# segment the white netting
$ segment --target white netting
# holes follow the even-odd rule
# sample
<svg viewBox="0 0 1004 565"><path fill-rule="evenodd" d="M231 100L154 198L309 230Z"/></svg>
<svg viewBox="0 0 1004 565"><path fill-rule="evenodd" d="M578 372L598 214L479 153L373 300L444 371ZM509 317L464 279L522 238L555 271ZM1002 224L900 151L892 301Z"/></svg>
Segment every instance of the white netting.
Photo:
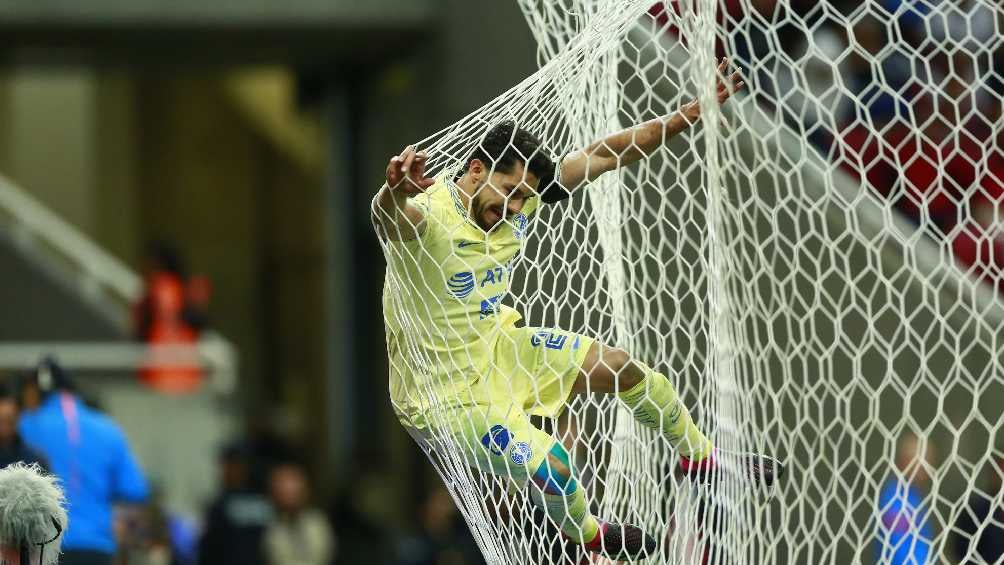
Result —
<svg viewBox="0 0 1004 565"><path fill-rule="evenodd" d="M421 143L433 171L459 170L490 127L509 118L541 137L552 156L562 156L621 128L673 112L692 97L702 99L703 120L640 163L607 174L563 203L541 206L519 260L499 267L509 294L501 301L520 310L527 325L568 329L625 349L671 378L704 430L723 448L772 454L787 462L788 473L770 498L729 480L714 491L696 490L673 477L677 456L659 435L637 424L612 396L572 397L570 407L558 421L537 422L569 446L593 512L602 518L639 524L661 541L659 563L847 563L870 562L988 562L989 550L976 542L1004 535L1004 522L979 508L1004 506L994 458L1004 458L1004 306L997 290L1004 291L1004 150L1001 131L1003 10L991 2L692 0L653 5L651 0L518 0L539 46L540 71L470 116ZM408 245L384 243L389 265L386 304L397 410L424 409L426 429L436 429L436 408L454 403L484 379L461 335L435 325L469 284L453 260L419 240ZM567 547L524 490L474 468L474 454L444 434L413 431L450 488L490 563L579 563L584 555ZM719 111L713 101L715 57L723 54L741 66L749 87ZM439 264L437 274L401 267L409 261ZM488 299L487 316L498 312L494 296Z"/></svg>

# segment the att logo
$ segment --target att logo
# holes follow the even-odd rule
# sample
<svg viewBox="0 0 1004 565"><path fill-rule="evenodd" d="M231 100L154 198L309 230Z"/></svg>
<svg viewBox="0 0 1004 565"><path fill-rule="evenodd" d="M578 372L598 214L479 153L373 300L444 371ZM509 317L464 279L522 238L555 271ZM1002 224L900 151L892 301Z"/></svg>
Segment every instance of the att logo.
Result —
<svg viewBox="0 0 1004 565"><path fill-rule="evenodd" d="M475 278L473 272L467 271L454 274L447 282L448 291L453 296L460 299L465 298L471 294L475 287Z"/></svg>

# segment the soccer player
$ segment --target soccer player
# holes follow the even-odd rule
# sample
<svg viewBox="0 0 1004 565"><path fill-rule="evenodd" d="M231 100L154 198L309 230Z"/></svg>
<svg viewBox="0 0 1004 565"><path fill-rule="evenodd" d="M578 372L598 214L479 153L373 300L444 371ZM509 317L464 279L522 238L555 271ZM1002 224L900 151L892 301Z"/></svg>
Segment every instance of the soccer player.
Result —
<svg viewBox="0 0 1004 565"><path fill-rule="evenodd" d="M426 155L410 147L388 161L385 184L372 201L373 222L389 259L384 304L391 374L390 395L399 419L420 444L447 459L461 452L467 464L522 484L536 484L536 500L568 538L595 553L622 560L652 555L657 542L636 526L608 523L591 515L567 451L555 438L534 426L528 416L556 417L574 394L615 393L641 424L660 431L681 456L681 467L701 481L711 481L719 469L736 469L748 480L770 486L782 467L770 457L727 453L716 449L694 422L668 378L622 350L567 331L517 326L522 316L500 301L508 291L513 262L521 250L529 219L541 203L553 203L574 194L601 175L645 158L700 119L700 107L695 99L673 114L614 133L564 157L556 165L546 156L537 137L509 121L493 127L465 161L437 178L426 177ZM718 103L723 103L744 84L737 71L718 83ZM728 61L723 59L717 69L720 78L728 71Z"/></svg>

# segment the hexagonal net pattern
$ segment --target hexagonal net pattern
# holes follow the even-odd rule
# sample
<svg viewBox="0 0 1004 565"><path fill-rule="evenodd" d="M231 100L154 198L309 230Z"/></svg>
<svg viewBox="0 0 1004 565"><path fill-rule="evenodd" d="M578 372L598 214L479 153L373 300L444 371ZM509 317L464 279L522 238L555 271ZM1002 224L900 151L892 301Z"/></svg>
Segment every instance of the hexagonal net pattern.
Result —
<svg viewBox="0 0 1004 565"><path fill-rule="evenodd" d="M394 410L442 476L489 563L600 563L561 535L532 462L544 446L537 429L570 453L568 465L593 514L609 522L638 524L660 547L649 563L751 563L994 562L993 540L1004 536L1004 523L988 509L1004 507L1004 301L1004 136L1001 132L1003 8L989 2L704 0L518 0L539 47L540 70L474 113L419 143L435 185L407 201L415 216L374 203L374 220L389 264L384 299ZM697 423L723 451L769 453L786 463L787 475L769 491L728 475L713 487L697 487L678 473L678 455L663 436L640 424L616 395L582 390L579 370L589 340L616 347L670 379ZM530 165L540 154L559 164L608 134L674 113L693 98L701 101L701 121L584 186L570 186ZM487 132L507 121L534 134L542 143L529 151L510 133L521 167L492 166ZM720 55L740 68L747 87L721 107L715 101ZM544 190L547 184L572 197L548 204L531 197L507 214L491 212L494 194L508 207L524 186Z"/></svg>

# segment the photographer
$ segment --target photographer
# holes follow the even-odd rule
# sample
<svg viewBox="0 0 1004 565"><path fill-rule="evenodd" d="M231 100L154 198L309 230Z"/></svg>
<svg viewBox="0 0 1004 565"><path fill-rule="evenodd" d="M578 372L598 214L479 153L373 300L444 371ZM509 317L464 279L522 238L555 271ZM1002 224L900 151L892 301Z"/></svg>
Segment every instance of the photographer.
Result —
<svg viewBox="0 0 1004 565"><path fill-rule="evenodd" d="M124 433L110 417L87 406L80 398L68 373L53 358L45 358L26 380L22 395L35 400L37 405L21 414L20 431L26 442L42 451L65 489L73 525L66 535L61 565L111 565L117 546L113 531L113 504L118 503L144 503L148 495L147 482L129 446ZM33 402L25 401L26 407L32 406Z"/></svg>

